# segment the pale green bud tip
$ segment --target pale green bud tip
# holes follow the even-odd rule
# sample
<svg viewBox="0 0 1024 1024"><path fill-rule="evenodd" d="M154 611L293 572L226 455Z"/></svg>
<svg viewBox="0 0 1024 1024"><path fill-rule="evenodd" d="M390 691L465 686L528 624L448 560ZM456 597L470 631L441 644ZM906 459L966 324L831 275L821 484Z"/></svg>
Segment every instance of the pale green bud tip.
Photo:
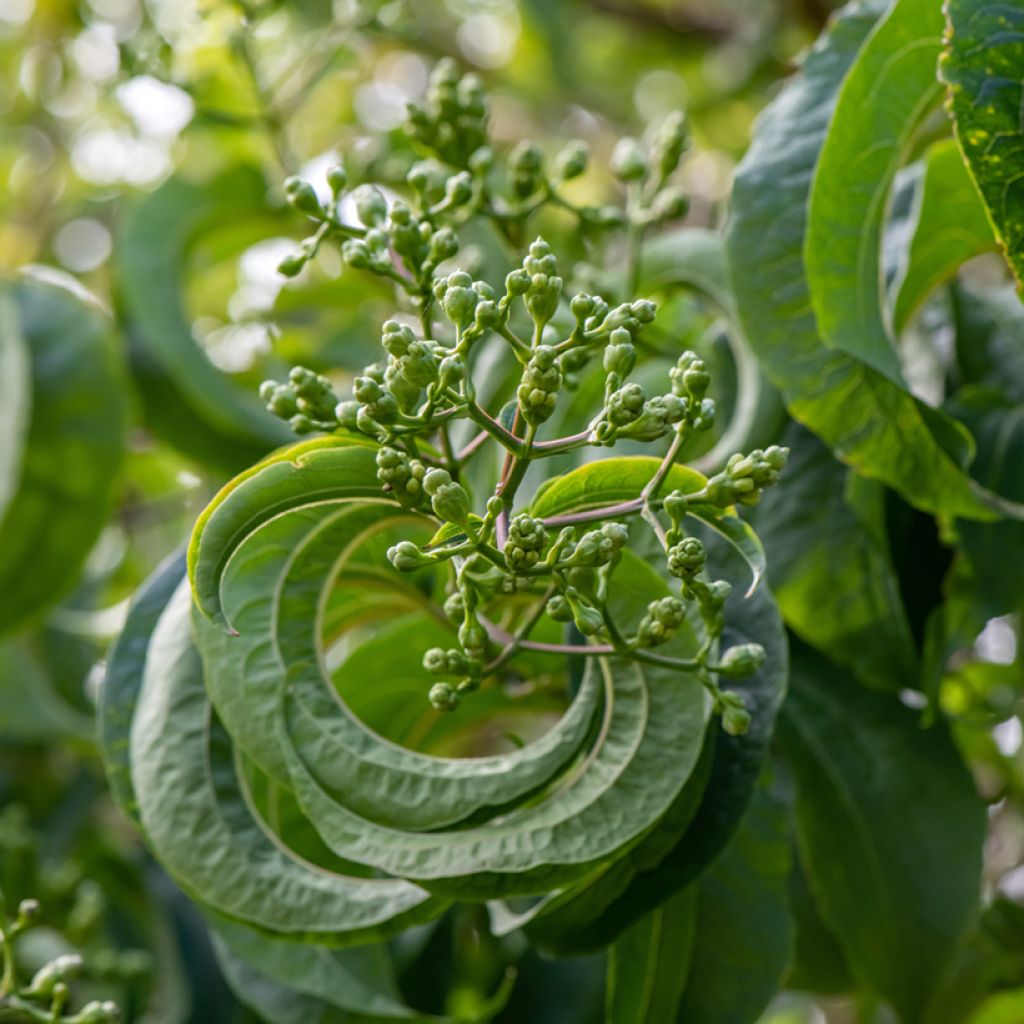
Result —
<svg viewBox="0 0 1024 1024"><path fill-rule="evenodd" d="M18 917L26 921L36 917L40 911L41 906L38 900L29 898L21 901L18 905Z"/></svg>
<svg viewBox="0 0 1024 1024"><path fill-rule="evenodd" d="M632 138L622 138L616 145L613 151L610 163L611 170L617 177L624 181L635 181L644 177L648 171L646 155L637 140Z"/></svg>
<svg viewBox="0 0 1024 1024"><path fill-rule="evenodd" d="M332 193L336 196L340 195L344 190L347 184L347 174L343 166L338 165L329 169L327 173L327 181Z"/></svg>
<svg viewBox="0 0 1024 1024"><path fill-rule="evenodd" d="M387 202L380 190L370 185L362 185L353 192L353 198L358 218L366 227L373 227L383 223L387 215Z"/></svg>
<svg viewBox="0 0 1024 1024"><path fill-rule="evenodd" d="M448 682L440 682L433 685L429 691L428 698L432 706L438 711L447 712L456 710L461 700L459 693Z"/></svg>
<svg viewBox="0 0 1024 1024"><path fill-rule="evenodd" d="M728 678L740 678L751 675L759 669L766 659L766 651L760 644L752 643L747 643L734 646L728 649L714 668L719 674Z"/></svg>

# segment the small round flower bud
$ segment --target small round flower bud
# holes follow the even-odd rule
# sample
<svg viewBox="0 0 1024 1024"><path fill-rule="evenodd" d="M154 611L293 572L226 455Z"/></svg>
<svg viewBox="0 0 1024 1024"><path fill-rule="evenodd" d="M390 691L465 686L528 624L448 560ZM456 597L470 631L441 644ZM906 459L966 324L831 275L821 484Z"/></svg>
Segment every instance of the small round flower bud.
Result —
<svg viewBox="0 0 1024 1024"><path fill-rule="evenodd" d="M690 200L687 194L680 189L666 189L657 196L652 205L652 210L655 218L660 221L681 219L686 216L690 208Z"/></svg>
<svg viewBox="0 0 1024 1024"><path fill-rule="evenodd" d="M661 180L670 176L677 168L687 145L687 127L685 114L677 111L668 115L659 127L652 143L652 161Z"/></svg>
<svg viewBox="0 0 1024 1024"><path fill-rule="evenodd" d="M387 202L382 192L377 188L371 185L360 185L352 194L357 216L366 227L375 227L384 223L387 217Z"/></svg>
<svg viewBox="0 0 1024 1024"><path fill-rule="evenodd" d="M284 186L288 201L297 209L312 216L322 216L324 212L314 189L310 184L297 177L293 176L285 180Z"/></svg>
<svg viewBox="0 0 1024 1024"><path fill-rule="evenodd" d="M442 227L433 233L430 239L428 258L431 263L435 265L451 258L457 254L459 245L457 235L450 227Z"/></svg>
<svg viewBox="0 0 1024 1024"><path fill-rule="evenodd" d="M450 622L461 622L465 616L465 604L463 596L460 592L456 591L448 596L443 605L443 610L446 617Z"/></svg>
<svg viewBox="0 0 1024 1024"><path fill-rule="evenodd" d="M362 239L347 239L342 245L342 256L346 263L354 269L368 269L372 266L373 258L369 248Z"/></svg>
<svg viewBox="0 0 1024 1024"><path fill-rule="evenodd" d="M575 178L584 173L588 164L590 153L589 148L585 142L578 140L572 140L556 155L554 163L554 174L558 180L565 181Z"/></svg>
<svg viewBox="0 0 1024 1024"><path fill-rule="evenodd" d="M722 714L722 725L726 733L732 736L745 735L749 730L751 722L751 717L748 711L744 708L727 707Z"/></svg>
<svg viewBox="0 0 1024 1024"><path fill-rule="evenodd" d="M434 563L434 559L424 553L412 541L402 541L387 550L387 558L396 569L403 572L411 572Z"/></svg>
<svg viewBox="0 0 1024 1024"><path fill-rule="evenodd" d="M603 356L603 367L606 373L615 373L621 378L627 377L632 371L636 362L636 350L633 344L631 335L623 328L617 328L611 335Z"/></svg>
<svg viewBox="0 0 1024 1024"><path fill-rule="evenodd" d="M308 263L308 257L302 252L284 257L278 264L276 269L278 273L285 277L293 278L299 275Z"/></svg>
<svg viewBox="0 0 1024 1024"><path fill-rule="evenodd" d="M337 197L343 193L346 187L348 178L344 167L340 165L334 165L327 172L327 182L334 196Z"/></svg>
<svg viewBox="0 0 1024 1024"><path fill-rule="evenodd" d="M673 576L684 579L689 579L698 574L703 568L706 561L706 553L703 543L696 537L687 537L668 549L667 558L669 571Z"/></svg>
<svg viewBox="0 0 1024 1024"><path fill-rule="evenodd" d="M558 622L567 622L572 620L573 616L571 607L565 597L561 594L555 594L549 600L546 606L546 612L550 618Z"/></svg>
<svg viewBox="0 0 1024 1024"><path fill-rule="evenodd" d="M713 669L720 675L730 678L742 678L753 674L759 669L766 659L766 651L760 644L752 643L747 643L734 646L727 650Z"/></svg>
<svg viewBox="0 0 1024 1024"><path fill-rule="evenodd" d="M480 657L486 652L487 635L486 631L475 618L465 619L458 631L459 642L468 656L475 658Z"/></svg>
<svg viewBox="0 0 1024 1024"><path fill-rule="evenodd" d="M438 682L431 687L428 698L432 706L438 711L447 712L456 710L460 703L460 695L448 682Z"/></svg>
<svg viewBox="0 0 1024 1024"><path fill-rule="evenodd" d="M619 140L613 151L610 162L612 173L622 181L636 181L641 179L647 174L648 168L646 155L637 140L629 137Z"/></svg>

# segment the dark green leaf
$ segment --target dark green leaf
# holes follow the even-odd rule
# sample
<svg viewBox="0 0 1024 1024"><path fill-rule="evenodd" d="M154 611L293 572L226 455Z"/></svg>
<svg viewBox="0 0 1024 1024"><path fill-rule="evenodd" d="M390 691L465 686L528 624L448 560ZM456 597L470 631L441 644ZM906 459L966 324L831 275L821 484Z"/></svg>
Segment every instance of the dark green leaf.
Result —
<svg viewBox="0 0 1024 1024"><path fill-rule="evenodd" d="M1024 126L1021 119L1024 83L1024 11L1012 3L989 0L949 0L945 6L949 27L948 40L941 66L942 75L948 85L957 138L988 209L993 224L1020 286L1024 288Z"/></svg>
<svg viewBox="0 0 1024 1024"><path fill-rule="evenodd" d="M123 451L126 408L123 376L114 352L109 323L99 311L65 288L36 278L1 285L9 327L13 304L23 345L31 362L30 420L21 452L12 455L18 467L16 489L0 512L0 633L19 624L67 592L109 515ZM19 427L12 420L11 444L17 446ZM13 397L16 407L26 399ZM21 422L23 411L13 415ZM0 500L5 484L0 480Z"/></svg>
<svg viewBox="0 0 1024 1024"><path fill-rule="evenodd" d="M803 256L807 204L815 166L829 126L840 85L874 24L882 4L871 3L847 8L808 57L799 76L791 82L759 119L751 148L737 172L728 242L730 269L740 318L749 341L771 379L781 388L792 415L817 433L839 456L859 472L889 484L920 509L981 518L994 518L989 497L964 472L961 461L967 451L960 429L880 373L842 351L821 345L805 278Z"/></svg>
<svg viewBox="0 0 1024 1024"><path fill-rule="evenodd" d="M114 253L119 303L129 337L132 369L142 393L147 421L152 429L188 455L204 463L237 470L295 437L286 426L261 407L260 401L216 368L195 342L185 304L186 259L195 239L210 227L232 221L247 224L257 217L266 218L265 188L261 176L249 169L234 169L205 187L174 177L130 206L122 217Z"/></svg>
<svg viewBox="0 0 1024 1024"><path fill-rule="evenodd" d="M675 1019L682 998L697 927L696 906L696 890L691 888L674 895L627 930L611 947L609 953L605 1024L664 1024Z"/></svg>
<svg viewBox="0 0 1024 1024"><path fill-rule="evenodd" d="M918 658L883 530L880 534L848 498L852 473L835 460L824 444L794 424L784 437L792 453L780 485L767 493L756 511L754 523L770 554L770 584L788 625L806 641L852 669L870 686L896 690L915 685L919 673ZM861 481L857 489L860 508L868 501L881 512L882 488L870 481Z"/></svg>
<svg viewBox="0 0 1024 1024"><path fill-rule="evenodd" d="M794 648L790 693L780 718L780 739L797 784L796 816L801 854L823 918L839 939L854 974L864 985L892 1003L904 1020L918 1020L949 965L978 900L986 815L970 776L942 725L923 730L916 714L892 698L862 689L841 669L801 645Z"/></svg>
<svg viewBox="0 0 1024 1024"><path fill-rule="evenodd" d="M792 932L788 895L790 848L787 806L763 786L757 792L734 838L697 885L696 938L678 1018L679 1024L747 1024L758 1019L774 995L789 960Z"/></svg>

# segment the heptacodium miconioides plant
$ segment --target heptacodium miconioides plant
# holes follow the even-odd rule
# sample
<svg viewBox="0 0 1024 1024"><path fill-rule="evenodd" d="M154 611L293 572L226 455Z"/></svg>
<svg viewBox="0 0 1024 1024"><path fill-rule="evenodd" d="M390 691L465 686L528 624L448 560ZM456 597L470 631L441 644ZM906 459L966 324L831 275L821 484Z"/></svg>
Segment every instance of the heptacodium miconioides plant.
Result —
<svg viewBox="0 0 1024 1024"><path fill-rule="evenodd" d="M640 378L656 303L638 295L644 235L687 208L672 179L686 147L685 120L670 116L646 142L622 140L610 168L625 190L625 207L578 205L562 189L588 165L585 146L571 143L549 163L537 145L521 142L501 162L488 142L486 103L478 80L443 62L434 73L425 103L410 110L407 135L428 157L410 166L402 199L365 182L352 189L342 167L328 173L329 197L298 177L286 181L286 196L315 229L279 271L297 277L323 246L338 241L348 267L393 281L400 307L381 327L381 353L340 396L331 377L302 366L260 388L266 407L306 438L240 474L216 496L195 525L185 578L176 559L142 591L113 657L104 693L104 737L114 789L174 878L213 914L221 939L243 957L266 935L334 945L372 942L442 912L451 900L490 901L494 932L520 928L548 949L596 949L700 872L732 835L760 772L784 678L785 648L774 604L761 587L764 553L735 506L756 504L784 467L788 451L776 446L733 455L709 478L679 462L684 446L716 423L708 366L696 353L683 350L659 385ZM438 757L384 741L337 692L329 653L340 638L357 645L374 621L400 614L420 615L423 694L436 710L481 727L496 694L514 707L517 689L537 682L570 698L561 719L509 751L485 746L469 758ZM568 286L578 272L530 229L535 214L552 208L573 219L595 250L622 248L622 272L603 272L601 295ZM460 267L460 232L470 223L492 227L517 256L500 286ZM608 454L619 442L657 447L655 456ZM575 469L543 479L552 459L579 460ZM494 384L502 366L514 366L506 395ZM527 911L504 900L541 895ZM697 826L705 830L701 844L683 840Z"/></svg>

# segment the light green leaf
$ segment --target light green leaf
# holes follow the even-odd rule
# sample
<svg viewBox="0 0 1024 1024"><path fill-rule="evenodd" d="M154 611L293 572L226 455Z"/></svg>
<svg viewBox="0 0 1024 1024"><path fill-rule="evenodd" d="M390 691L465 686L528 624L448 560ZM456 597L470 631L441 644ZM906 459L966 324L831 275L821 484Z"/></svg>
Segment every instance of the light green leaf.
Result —
<svg viewBox="0 0 1024 1024"><path fill-rule="evenodd" d="M867 38L839 89L829 129L820 151L811 190L804 252L807 278L819 331L825 345L843 350L903 387L901 369L884 316L882 298L881 244L891 186L919 123L938 102L942 91L935 75L944 23L940 6L932 0L897 0Z"/></svg>
<svg viewBox="0 0 1024 1024"><path fill-rule="evenodd" d="M944 140L930 148L925 159L924 173L915 202L913 234L898 279L894 284L893 325L898 337L914 314L935 288L953 276L963 263L995 246L995 239L983 205L958 148L952 140Z"/></svg>
<svg viewBox="0 0 1024 1024"><path fill-rule="evenodd" d="M819 435L841 459L864 475L893 486L918 508L975 518L994 518L997 500L969 478L961 463L966 451L960 427L919 401L881 373L843 351L822 346L811 306L803 261L806 209L817 159L826 136L840 86L877 19L880 3L847 6L806 60L799 76L789 83L758 121L751 148L737 172L727 244L734 291L745 334L770 378L781 388L792 415Z"/></svg>
<svg viewBox="0 0 1024 1024"><path fill-rule="evenodd" d="M992 996L971 1016L969 1024L1018 1024L1024 1017L1024 988L1015 991L1002 993Z"/></svg>
<svg viewBox="0 0 1024 1024"><path fill-rule="evenodd" d="M662 1024L675 1020L683 993L696 933L696 890L691 888L674 895L626 931L609 950L605 1019L606 1024Z"/></svg>
<svg viewBox="0 0 1024 1024"><path fill-rule="evenodd" d="M662 460L647 456L625 457L615 457L589 462L561 476L548 480L538 490L531 504L531 514L540 517L552 517L572 512L582 512L635 499L654 475ZM663 496L675 489L689 495L704 487L707 481L703 475L686 466L675 465L666 478L660 492Z"/></svg>
<svg viewBox="0 0 1024 1024"><path fill-rule="evenodd" d="M22 344L30 356L32 388L30 423L20 456L16 491L0 513L0 632L12 629L64 594L72 584L109 515L123 451L126 407L123 375L115 357L109 324L101 313L64 288L38 279L0 284L9 329L13 318L10 312L14 306ZM13 443L17 444L17 424L12 420Z"/></svg>
<svg viewBox="0 0 1024 1024"><path fill-rule="evenodd" d="M956 135L1018 283L1018 290L1024 289L1024 125L1021 118L1024 88L1024 12L1016 4L991 0L948 0L945 6L949 29L941 66L942 77L948 85Z"/></svg>
<svg viewBox="0 0 1024 1024"><path fill-rule="evenodd" d="M823 919L839 939L852 971L864 986L891 1002L904 1020L917 1020L949 966L978 900L986 815L971 778L946 730L940 724L923 730L916 714L893 699L861 688L843 670L801 645L794 649L790 693L779 721L782 750L795 776L797 833L802 857Z"/></svg>
<svg viewBox="0 0 1024 1024"><path fill-rule="evenodd" d="M661 460L648 456L611 457L587 463L561 476L549 480L539 489L530 507L531 515L554 519L565 514L591 511L635 499L658 470ZM735 516L708 505L696 502L687 509L687 514L698 519L728 541L747 562L753 577L747 594L754 592L764 574L766 563L764 551L757 536L747 523ZM673 465L658 493L663 496L674 489L692 495L706 485L706 478L695 470L683 465Z"/></svg>

